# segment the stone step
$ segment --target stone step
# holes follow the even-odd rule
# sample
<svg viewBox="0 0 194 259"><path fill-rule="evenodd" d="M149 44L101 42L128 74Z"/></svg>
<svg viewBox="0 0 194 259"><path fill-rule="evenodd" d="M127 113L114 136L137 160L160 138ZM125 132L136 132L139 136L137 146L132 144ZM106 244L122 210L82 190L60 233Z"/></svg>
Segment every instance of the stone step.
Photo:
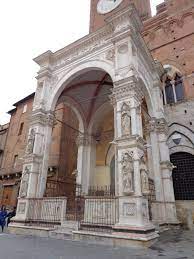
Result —
<svg viewBox="0 0 194 259"><path fill-rule="evenodd" d="M78 222L74 221L64 221L60 227L60 229L68 229L73 231L74 230L78 230Z"/></svg>
<svg viewBox="0 0 194 259"><path fill-rule="evenodd" d="M50 231L50 236L51 238L62 239L72 239L72 233L73 231L77 231L78 229L78 222L72 221L64 221L61 226L56 227L56 229L52 231Z"/></svg>
<svg viewBox="0 0 194 259"><path fill-rule="evenodd" d="M50 231L49 236L50 237L56 239L71 240L72 238L72 232L67 232L56 230L54 231Z"/></svg>

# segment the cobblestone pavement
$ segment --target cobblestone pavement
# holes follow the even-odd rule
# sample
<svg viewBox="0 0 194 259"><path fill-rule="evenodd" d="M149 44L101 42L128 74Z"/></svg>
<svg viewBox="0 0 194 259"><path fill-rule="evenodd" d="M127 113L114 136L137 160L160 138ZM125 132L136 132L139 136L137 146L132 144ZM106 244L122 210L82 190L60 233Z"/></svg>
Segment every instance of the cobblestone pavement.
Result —
<svg viewBox="0 0 194 259"><path fill-rule="evenodd" d="M106 246L90 244L83 242L77 242L66 240L59 240L43 238L10 235L8 234L0 234L0 259L81 259L85 258L90 259L148 259L156 258L181 259L194 259L194 231L186 231L178 230L176 231L169 231L162 234L159 241L150 248L148 249L117 248Z"/></svg>

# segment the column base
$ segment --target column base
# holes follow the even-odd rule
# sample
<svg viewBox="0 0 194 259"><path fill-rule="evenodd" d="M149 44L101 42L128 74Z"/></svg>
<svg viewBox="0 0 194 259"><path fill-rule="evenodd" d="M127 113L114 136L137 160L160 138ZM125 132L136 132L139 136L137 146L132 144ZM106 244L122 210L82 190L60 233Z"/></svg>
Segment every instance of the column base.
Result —
<svg viewBox="0 0 194 259"><path fill-rule="evenodd" d="M114 233L107 233L87 231L73 231L73 239L76 240L83 240L92 243L104 244L113 246L124 247L149 247L155 243L158 239L158 234L154 231L155 232L140 233L134 232L134 229L132 233L126 232L122 232L118 231L118 232L113 229Z"/></svg>
<svg viewBox="0 0 194 259"><path fill-rule="evenodd" d="M180 223L177 218L176 211L176 207L174 202L153 202L152 205L152 221L160 225L164 224L169 225L180 225Z"/></svg>

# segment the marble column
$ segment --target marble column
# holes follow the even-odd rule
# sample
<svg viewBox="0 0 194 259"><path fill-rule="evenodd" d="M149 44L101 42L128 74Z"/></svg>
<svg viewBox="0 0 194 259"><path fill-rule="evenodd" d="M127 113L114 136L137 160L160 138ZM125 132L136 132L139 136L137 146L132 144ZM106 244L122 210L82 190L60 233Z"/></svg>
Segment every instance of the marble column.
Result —
<svg viewBox="0 0 194 259"><path fill-rule="evenodd" d="M141 166L145 157L145 141L143 140L141 110L141 103L143 98L143 94L140 89L138 83L134 77L131 77L123 80L115 82L112 97L112 102L114 106L115 115L115 138L117 158L118 158L117 165L118 192L119 198L119 221L114 228L116 232L122 232L124 228L135 232L137 231L141 231L145 234L148 229L154 230L153 226L149 220L148 201L143 195L141 182Z"/></svg>
<svg viewBox="0 0 194 259"><path fill-rule="evenodd" d="M52 112L47 112L40 109L32 112L32 114L27 144L24 159L22 178L21 183L18 202L16 219L23 221L27 220L28 215L29 203L29 199L42 198L44 194L46 186L48 167L49 148L51 137L52 129L54 122L54 116Z"/></svg>
<svg viewBox="0 0 194 259"><path fill-rule="evenodd" d="M170 161L170 157L169 150L167 143L167 139L168 127L166 122L165 119L158 119L157 122L157 128L159 147L161 160L160 163L161 172L163 187L164 193L164 197L166 216L166 223L171 224L176 224L178 223L176 211L175 199L173 186L172 173L173 165Z"/></svg>
<svg viewBox="0 0 194 259"><path fill-rule="evenodd" d="M76 180L77 184L81 185L82 187L82 191L85 195L86 194L88 193L89 185L91 184L92 178L92 172L94 171L95 165L95 153L96 151L95 142L92 137L87 135L88 134L80 134L77 139L78 152L77 163L77 176Z"/></svg>
<svg viewBox="0 0 194 259"><path fill-rule="evenodd" d="M175 203L172 178L171 176L172 174L172 164L170 163L169 150L167 144L167 134L168 128L166 122L164 118L157 119L155 118L151 118L147 126L147 130L148 130L150 134L150 138L152 157L152 166L153 170L155 187L156 201L152 205L152 209L153 221L160 223L177 223Z"/></svg>

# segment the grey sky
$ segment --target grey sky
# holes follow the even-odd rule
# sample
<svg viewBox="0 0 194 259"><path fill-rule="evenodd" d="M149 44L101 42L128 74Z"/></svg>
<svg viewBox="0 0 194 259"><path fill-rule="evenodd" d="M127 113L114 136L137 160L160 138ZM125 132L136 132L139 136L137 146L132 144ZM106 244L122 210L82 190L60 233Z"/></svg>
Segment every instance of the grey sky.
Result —
<svg viewBox="0 0 194 259"><path fill-rule="evenodd" d="M32 60L33 58L49 49L55 51L76 40L88 33L89 21L89 6L90 0L27 0L7 0L1 2L0 17L1 31L1 36L0 47L1 51L0 74L1 79L0 88L1 92L0 97L0 125L9 121L9 116L5 113L12 108L12 104L34 91L36 87L36 80L35 78L38 67ZM155 6L164 0L151 0L153 10L153 14L155 11Z"/></svg>

